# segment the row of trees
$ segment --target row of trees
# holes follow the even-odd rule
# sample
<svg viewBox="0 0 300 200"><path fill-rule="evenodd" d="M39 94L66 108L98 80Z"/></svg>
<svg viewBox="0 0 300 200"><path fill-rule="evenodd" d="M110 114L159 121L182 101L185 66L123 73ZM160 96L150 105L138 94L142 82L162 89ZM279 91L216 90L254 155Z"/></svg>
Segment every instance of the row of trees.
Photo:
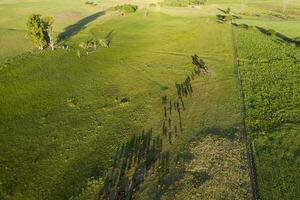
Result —
<svg viewBox="0 0 300 200"><path fill-rule="evenodd" d="M39 14L33 14L28 18L27 25L28 36L39 49L42 50L46 47L50 47L53 51L54 50L54 46L56 42L57 38L53 32L53 30L54 18L49 16L43 17Z"/></svg>

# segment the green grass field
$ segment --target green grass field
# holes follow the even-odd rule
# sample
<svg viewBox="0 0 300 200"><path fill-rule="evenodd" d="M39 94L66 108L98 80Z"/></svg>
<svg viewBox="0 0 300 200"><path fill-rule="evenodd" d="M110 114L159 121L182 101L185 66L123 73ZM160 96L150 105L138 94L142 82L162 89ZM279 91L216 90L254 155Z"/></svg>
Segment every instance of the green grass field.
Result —
<svg viewBox="0 0 300 200"><path fill-rule="evenodd" d="M163 112L161 98L165 95L172 99L177 97L175 83L182 82L193 70L191 55L196 54L205 61L209 70L209 76L198 76L192 81L193 95L184 99L185 110L182 114L183 132L175 136L171 145L164 137L164 149L171 152L170 169L159 184L157 171L151 171L135 194L133 199L252 199L251 180L246 146L243 136L245 115L249 141L253 149L260 198L264 200L275 199L294 200L299 196L299 140L299 47L281 42L254 29L248 30L218 23L215 16L219 12L217 8L225 9L229 7L243 17L236 22L271 28L290 37L299 37L300 3L291 0L286 12L293 19L278 19L265 14L269 12L281 13L282 4L274 0L262 1L238 0L213 0L196 8L148 6L151 1L123 1L102 0L95 6L85 5L85 1L31 0L0 0L0 190L0 199L10 200L55 199L96 199L106 174L111 168L113 156L118 148L133 135L153 127L154 135L161 135ZM55 32L70 31L62 43L71 47L68 51L63 49L37 51L26 37L26 18L32 13L55 16ZM87 55L82 50L79 58L77 52L81 42L96 38L103 38L110 33L112 38L110 48L100 48ZM138 4L139 10L135 13L122 16L111 11L103 13L109 7L124 3ZM172 115L172 123L177 123L179 119ZM245 103L246 112L242 111ZM245 94L244 100L241 91Z"/></svg>
<svg viewBox="0 0 300 200"><path fill-rule="evenodd" d="M0 41L1 45L0 54L0 58L1 62L2 62L9 58L15 57L15 56L30 50L34 47L33 46L32 42L26 39L26 31L22 30L2 29L0 29Z"/></svg>

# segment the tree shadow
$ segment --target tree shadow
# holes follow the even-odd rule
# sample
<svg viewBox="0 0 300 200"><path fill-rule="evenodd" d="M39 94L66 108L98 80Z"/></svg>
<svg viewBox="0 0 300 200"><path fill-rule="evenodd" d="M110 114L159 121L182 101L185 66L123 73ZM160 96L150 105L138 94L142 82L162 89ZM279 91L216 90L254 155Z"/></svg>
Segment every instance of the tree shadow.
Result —
<svg viewBox="0 0 300 200"><path fill-rule="evenodd" d="M169 173L162 177L160 184L163 189L161 189L156 192L149 194L149 196L152 195L153 199L160 199L168 190L169 194L173 194L177 189L176 187L172 187L174 183L184 178L185 174L189 173L192 177L191 185L194 187L199 187L207 181L212 178L206 171L190 171L186 168L188 163L195 159L195 155L192 153L189 145L182 145L174 154L174 159L171 164L171 166L177 166L175 167L171 167ZM242 129L243 129L242 124L236 124L228 128L218 127L210 127L199 129L194 135L189 138L187 144L201 142L205 137L210 136L216 136L221 138L225 138L230 140L234 140L240 137Z"/></svg>
<svg viewBox="0 0 300 200"><path fill-rule="evenodd" d="M271 29L266 29L262 27L256 26L255 26L260 32L268 36L272 36L273 35L277 37L276 39L281 42L288 43L293 43L298 46L299 44L300 46L300 41L298 41L295 39L289 37L281 33Z"/></svg>
<svg viewBox="0 0 300 200"><path fill-rule="evenodd" d="M217 8L218 10L225 14L226 14L226 11L220 8Z"/></svg>
<svg viewBox="0 0 300 200"><path fill-rule="evenodd" d="M113 35L114 31L115 30L111 30L108 34L106 34L104 38L107 42L108 47L109 46L113 38L114 34Z"/></svg>
<svg viewBox="0 0 300 200"><path fill-rule="evenodd" d="M87 25L98 18L99 17L103 16L107 12L103 11L100 11L102 12L98 12L91 15L83 18L74 24L67 26L63 32L59 34L58 39L60 41L67 39L78 33L80 31L86 28L86 24Z"/></svg>
<svg viewBox="0 0 300 200"><path fill-rule="evenodd" d="M208 135L212 135L221 137L226 138L232 140L236 139L241 133L241 127L237 125L238 126L235 126L225 129L218 127L210 127L200 131L198 136L201 137Z"/></svg>
<svg viewBox="0 0 300 200"><path fill-rule="evenodd" d="M194 187L198 187L202 185L207 181L212 178L208 173L209 172L203 171L192 171L194 172L190 172L193 178L192 184Z"/></svg>
<svg viewBox="0 0 300 200"><path fill-rule="evenodd" d="M284 42L291 43L295 42L297 45L297 43L294 39L290 38L287 36L281 33L277 32L276 31L276 36L282 41Z"/></svg>
<svg viewBox="0 0 300 200"><path fill-rule="evenodd" d="M113 34L114 30L111 30L105 37L105 39L111 40L113 38Z"/></svg>

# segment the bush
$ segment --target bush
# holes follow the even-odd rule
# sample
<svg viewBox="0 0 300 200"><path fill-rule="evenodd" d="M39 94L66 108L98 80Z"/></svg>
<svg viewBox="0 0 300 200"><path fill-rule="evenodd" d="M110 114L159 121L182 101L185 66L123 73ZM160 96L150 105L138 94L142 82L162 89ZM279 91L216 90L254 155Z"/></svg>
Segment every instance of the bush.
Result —
<svg viewBox="0 0 300 200"><path fill-rule="evenodd" d="M205 4L205 0L189 0L189 4L192 5L201 5Z"/></svg>
<svg viewBox="0 0 300 200"><path fill-rule="evenodd" d="M88 5L92 5L96 6L98 4L92 1L86 1L85 4Z"/></svg>
<svg viewBox="0 0 300 200"><path fill-rule="evenodd" d="M269 29L267 32L268 35L276 35L276 31L272 29Z"/></svg>
<svg viewBox="0 0 300 200"><path fill-rule="evenodd" d="M133 13L137 11L138 7L138 6L130 4L126 4L122 5L119 5L114 7L114 10L117 10L122 12L123 13Z"/></svg>
<svg viewBox="0 0 300 200"><path fill-rule="evenodd" d="M154 3L151 3L150 2L149 7L155 7L158 6Z"/></svg>

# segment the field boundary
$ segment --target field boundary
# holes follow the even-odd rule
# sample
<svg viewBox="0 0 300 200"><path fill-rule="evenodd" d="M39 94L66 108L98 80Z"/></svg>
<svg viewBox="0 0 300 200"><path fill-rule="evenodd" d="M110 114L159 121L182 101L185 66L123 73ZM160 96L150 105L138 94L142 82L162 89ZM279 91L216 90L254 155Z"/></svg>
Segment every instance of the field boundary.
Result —
<svg viewBox="0 0 300 200"><path fill-rule="evenodd" d="M242 99L242 116L243 114L242 127L241 134L243 142L245 143L249 172L251 184L251 188L252 198L254 200L259 200L259 189L257 179L257 175L256 170L255 161L253 157L253 150L248 138L246 122L246 112L245 99L245 95L243 91L243 86L240 74L237 56L237 49L235 43L236 41L234 33L234 28L235 27L231 26L232 32L232 36L233 56L234 66L235 72L237 76L240 94Z"/></svg>
<svg viewBox="0 0 300 200"><path fill-rule="evenodd" d="M297 40L293 38L287 36L282 33L276 31L276 30L264 28L263 27L254 25L255 26L251 26L247 24L242 23L242 24L235 23L231 23L232 25L236 27L240 27L245 29L247 30L251 27L253 27L259 31L263 34L270 36L274 35L280 42L285 42L291 44L295 44L297 47L300 46L300 41Z"/></svg>

